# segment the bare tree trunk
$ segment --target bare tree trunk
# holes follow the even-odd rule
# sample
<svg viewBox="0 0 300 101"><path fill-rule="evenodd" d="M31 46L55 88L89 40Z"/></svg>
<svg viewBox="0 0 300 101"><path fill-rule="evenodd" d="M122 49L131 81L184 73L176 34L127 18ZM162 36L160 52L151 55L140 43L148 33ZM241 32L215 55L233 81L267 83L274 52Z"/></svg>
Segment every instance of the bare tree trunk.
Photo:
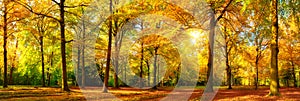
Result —
<svg viewBox="0 0 300 101"><path fill-rule="evenodd" d="M112 42L112 19L109 19L109 29L108 36L109 34L108 47L107 58L105 72L104 83L103 87L103 91L101 92L106 93L108 92L108 86L109 72L111 57L111 50L112 44L111 46ZM112 3L112 0L110 0L110 11L112 15L112 5L113 7Z"/></svg>
<svg viewBox="0 0 300 101"><path fill-rule="evenodd" d="M43 45L44 41L43 40L43 36L40 36L40 44L41 50L42 64L42 86L45 87L46 86L45 83L45 69L44 56L44 49Z"/></svg>
<svg viewBox="0 0 300 101"><path fill-rule="evenodd" d="M4 79L3 88L7 88L8 86L7 71L7 45L6 47L7 43L7 37L8 39L7 30L7 19L8 21L7 15L8 11L7 13L7 9L6 5L7 7L7 2L3 2L4 4L4 8L3 23L4 23L3 28L3 38L4 42L3 45L4 53L3 51L4 59Z"/></svg>
<svg viewBox="0 0 300 101"><path fill-rule="evenodd" d="M232 89L232 83L231 85L232 80L231 82L232 78L231 76L232 72L231 74L231 68L229 64L228 52L227 54L226 52L226 64L227 70L226 68L227 72L227 77L228 89Z"/></svg>
<svg viewBox="0 0 300 101"><path fill-rule="evenodd" d="M81 87L85 88L83 87L85 87L85 82L86 84L85 80L86 82L85 75L86 77L85 72L85 42L86 38L85 40L86 35L85 37L86 32L85 29L86 31L85 24L85 20L82 20L83 34L82 38L83 36L82 50L82 65L81 69L82 73L82 79L80 80L82 80L81 84L82 82ZM84 13L84 10L82 10L82 13Z"/></svg>
<svg viewBox="0 0 300 101"><path fill-rule="evenodd" d="M51 82L51 76L50 69L48 66L47 73L48 84L46 85L50 86ZM50 67L53 67L53 58L54 54L52 50L50 58ZM53 40L53 42L54 42L54 41Z"/></svg>
<svg viewBox="0 0 300 101"><path fill-rule="evenodd" d="M148 86L152 86L150 84L150 65L148 59L146 62L147 67L147 71L148 81Z"/></svg>
<svg viewBox="0 0 300 101"><path fill-rule="evenodd" d="M76 75L77 73L76 77L77 81L77 86L79 82L79 71L80 67L81 63L80 65L81 59L81 55L80 44L78 44L77 51L77 69L76 73L77 71Z"/></svg>
<svg viewBox="0 0 300 101"><path fill-rule="evenodd" d="M278 68L278 54L279 50L278 45L278 17L277 13L278 13L277 7L278 3L277 5L278 0L272 0L271 5L272 11L271 15L272 19L272 32L271 49L271 68L270 72L271 76L270 93L269 95L272 96L278 96L280 95L279 90L279 85Z"/></svg>
<svg viewBox="0 0 300 101"><path fill-rule="evenodd" d="M255 86L255 90L257 90L259 85L258 78L259 74L258 73L258 56L257 56L255 64L256 68L256 73Z"/></svg>
<svg viewBox="0 0 300 101"><path fill-rule="evenodd" d="M157 84L156 86L157 80L157 68L158 70L157 65L157 61L158 57L157 56L157 52L158 48L155 48L154 52L155 50L154 55L154 61L153 66L154 64L153 77L154 75L153 80L153 85L154 85L152 89L157 89Z"/></svg>
<svg viewBox="0 0 300 101"><path fill-rule="evenodd" d="M140 76L139 74L140 78L140 82L139 80L140 84L140 88L143 88L143 83L144 85L143 80L143 68L144 54L144 44L142 41L141 46L141 53L140 66Z"/></svg>
<svg viewBox="0 0 300 101"><path fill-rule="evenodd" d="M59 6L60 8L60 25L61 29L60 27L61 34L60 32L61 36L61 50L62 66L62 89L65 91L70 91L70 90L67 83L67 72L66 57L66 46L65 31L65 23L64 12L65 14L64 6L65 8L64 4L65 0L60 0Z"/></svg>
<svg viewBox="0 0 300 101"><path fill-rule="evenodd" d="M81 87L83 87L84 89L85 85L85 56L84 52L85 54L84 49L85 47L83 42L82 51L82 65L81 69L82 73L81 71L82 75L80 76L82 76L81 81L82 79L81 83Z"/></svg>
<svg viewBox="0 0 300 101"><path fill-rule="evenodd" d="M297 87L297 83L295 71L295 66L293 61L291 61L292 65L292 71L293 79L294 83L293 81L294 84L294 87Z"/></svg>
<svg viewBox="0 0 300 101"><path fill-rule="evenodd" d="M211 17L212 17L210 21L210 27L209 42L209 47L208 45L209 51L208 50L209 54L208 61L207 67L208 65L207 82L208 80L207 84L207 88L205 90L208 92L213 92L213 79L214 81L213 72L214 72L213 69L213 56L214 50L213 46L214 48L214 44L215 28L216 24L215 17L215 16L212 12L211 15L212 13Z"/></svg>

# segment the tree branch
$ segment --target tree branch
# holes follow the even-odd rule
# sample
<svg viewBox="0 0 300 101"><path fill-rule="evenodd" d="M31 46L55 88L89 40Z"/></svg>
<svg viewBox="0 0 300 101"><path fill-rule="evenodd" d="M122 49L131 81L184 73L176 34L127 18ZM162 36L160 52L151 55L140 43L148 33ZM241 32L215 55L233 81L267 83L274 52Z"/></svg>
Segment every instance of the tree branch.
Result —
<svg viewBox="0 0 300 101"><path fill-rule="evenodd" d="M66 41L66 43L70 43L70 42L74 41L73 38L72 40Z"/></svg>
<svg viewBox="0 0 300 101"><path fill-rule="evenodd" d="M63 6L66 8L71 8L82 7L86 7L90 5L86 4L79 4L81 5L71 6Z"/></svg>
<svg viewBox="0 0 300 101"><path fill-rule="evenodd" d="M230 0L228 4L226 6L222 11L220 16L215 20L218 21L222 18L222 17L226 11L226 10L232 2L234 0Z"/></svg>
<svg viewBox="0 0 300 101"><path fill-rule="evenodd" d="M52 0L55 4L60 5L60 3L56 2L58 1Z"/></svg>
<svg viewBox="0 0 300 101"><path fill-rule="evenodd" d="M31 6L25 3L22 3L18 1L14 1L17 3L21 5L25 8L32 13L37 15L41 15L55 20L57 21L61 21L60 20L52 16L47 15L40 12L39 13L34 11L33 10ZM53 1L54 1L55 0L53 0Z"/></svg>

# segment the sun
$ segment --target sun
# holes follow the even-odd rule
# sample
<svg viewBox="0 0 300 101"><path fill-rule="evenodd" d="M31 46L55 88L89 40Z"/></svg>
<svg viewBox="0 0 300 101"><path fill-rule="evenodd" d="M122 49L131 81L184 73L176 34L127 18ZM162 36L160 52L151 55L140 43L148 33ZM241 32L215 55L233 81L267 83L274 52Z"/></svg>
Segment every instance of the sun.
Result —
<svg viewBox="0 0 300 101"><path fill-rule="evenodd" d="M201 29L191 28L192 29L188 29L187 32L191 37L196 38L196 39L201 37L202 35L202 30Z"/></svg>

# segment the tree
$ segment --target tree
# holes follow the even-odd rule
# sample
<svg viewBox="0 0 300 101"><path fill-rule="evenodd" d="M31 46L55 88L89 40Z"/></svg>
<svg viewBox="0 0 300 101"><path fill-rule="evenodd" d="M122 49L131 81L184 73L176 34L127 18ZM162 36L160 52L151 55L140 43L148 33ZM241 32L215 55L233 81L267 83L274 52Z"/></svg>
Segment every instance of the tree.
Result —
<svg viewBox="0 0 300 101"><path fill-rule="evenodd" d="M258 89L259 83L259 67L263 66L262 62L261 62L264 57L266 57L265 54L266 51L269 46L268 46L270 38L267 36L270 36L270 32L269 25L270 25L268 17L269 11L267 6L264 6L270 2L268 2L260 0L259 1L251 2L247 8L248 14L250 14L250 18L249 21L253 24L249 24L249 26L251 26L248 33L247 34L248 43L254 44L253 45L256 54L255 55L251 55L253 51L248 52L247 54L247 56L252 59L247 59L251 64L254 63L256 75L255 78L255 89ZM263 11L265 12L260 12ZM254 60L256 61L251 61Z"/></svg>
<svg viewBox="0 0 300 101"><path fill-rule="evenodd" d="M106 59L107 57L105 72L104 80L103 91L101 92L106 93L108 92L108 86L109 72L111 57L112 40L112 29L113 31L112 26L112 19L113 18L109 19L108 30L109 30L108 33L108 38L109 36L108 41L107 55ZM110 0L109 10L112 15L113 13L113 5L112 0Z"/></svg>
<svg viewBox="0 0 300 101"><path fill-rule="evenodd" d="M11 32L9 31L14 29L12 28L15 28L17 22L26 18L28 12L22 12L23 8L18 5L11 0L5 0L1 1L1 9L0 9L2 13L1 14L1 19L3 20L1 24L1 26L3 29L3 52L4 60L3 58L4 66L4 81L3 88L7 88L8 87L7 70L8 63L7 54L7 39L15 32ZM16 9L17 8L19 9Z"/></svg>
<svg viewBox="0 0 300 101"><path fill-rule="evenodd" d="M60 48L61 53L62 71L62 90L66 91L70 91L70 90L67 83L67 69L66 52L66 44L72 41L73 40L67 41L66 38L65 32L66 24L65 17L65 13L69 13L75 15L77 14L69 12L65 9L70 8L74 8L84 6L88 6L84 3L79 5L73 6L69 6L65 5L65 0L60 0L60 2L56 1L57 0L52 0L53 4L58 6L59 12L59 16L58 18L53 15L52 15L48 13L43 12L39 12L35 11L32 6L29 2L30 1L25 2L19 1L14 1L16 2L24 7L32 13L36 15L41 15L52 19L58 22L60 26L60 32L61 50ZM37 2L39 1L34 1Z"/></svg>
<svg viewBox="0 0 300 101"><path fill-rule="evenodd" d="M271 78L270 91L269 95L272 96L278 96L280 95L279 90L279 85L278 68L278 55L279 51L278 44L278 28L279 30L278 21L278 11L277 6L278 0L272 0L271 5L271 10L272 28L272 32L271 49L271 71L270 69Z"/></svg>
<svg viewBox="0 0 300 101"><path fill-rule="evenodd" d="M211 5L212 12L210 14L211 17L210 22L210 26L209 41L208 50L209 48L208 53L209 53L208 62L207 67L208 65L207 82L208 80L207 84L208 88L207 86L206 91L211 92L213 92L213 64L214 58L213 60L214 49L213 51L214 47L214 43L215 37L214 39L215 33L215 28L218 22L223 16L225 12L226 12L228 7L230 6L233 1L234 0L229 0L231 1L226 2L226 5L222 7L222 9L220 13L220 15L215 18L216 13L218 12L218 8L216 7L219 7L217 2L213 1L209 2L210 7Z"/></svg>

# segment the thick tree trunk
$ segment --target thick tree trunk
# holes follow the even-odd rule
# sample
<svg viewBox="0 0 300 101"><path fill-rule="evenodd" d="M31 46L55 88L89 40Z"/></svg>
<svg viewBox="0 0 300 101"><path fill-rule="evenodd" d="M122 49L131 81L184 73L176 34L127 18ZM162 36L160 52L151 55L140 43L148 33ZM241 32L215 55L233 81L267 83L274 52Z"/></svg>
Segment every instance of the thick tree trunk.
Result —
<svg viewBox="0 0 300 101"><path fill-rule="evenodd" d="M101 92L106 93L108 92L108 87L109 71L110 67L111 55L112 39L112 19L109 19L109 33L108 31L109 38L108 43L107 58L105 72L104 80L103 91ZM112 9L113 3L112 5L112 0L110 0L110 11L112 15Z"/></svg>
<svg viewBox="0 0 300 101"><path fill-rule="evenodd" d="M60 6L59 4L60 8L60 25L61 29L60 27L61 41L61 50L62 66L62 90L66 91L70 91L70 90L67 83L67 72L66 57L66 46L65 31L65 25L64 12L65 14L64 6L65 8L64 4L65 0L60 0Z"/></svg>
<svg viewBox="0 0 300 101"><path fill-rule="evenodd" d="M209 92L213 92L213 79L214 81L213 72L214 72L213 69L213 58L214 54L213 56L214 50L214 43L215 29L216 23L215 19L215 15L212 13L211 17L212 17L210 21L210 30L209 39L209 43L208 50L209 48L208 54L209 52L208 62L207 67L208 65L207 78L207 85L205 91Z"/></svg>
<svg viewBox="0 0 300 101"><path fill-rule="evenodd" d="M108 92L108 87L107 89L108 85L109 73L110 66L111 56L111 48L112 44L111 46L112 40L112 30L111 26L112 28L111 23L113 22L109 21L110 22L109 25L109 31L108 35L109 33L108 47L107 58L105 72L104 80L103 91L101 92L106 93Z"/></svg>
<svg viewBox="0 0 300 101"><path fill-rule="evenodd" d="M119 49L118 45L119 47L118 42L119 41L115 40L115 54L114 69L115 70L114 77L114 86L115 88L119 88L118 77L119 69L118 71L119 67ZM116 35L115 38L116 39L117 39Z"/></svg>
<svg viewBox="0 0 300 101"><path fill-rule="evenodd" d="M278 51L279 53L278 44L278 21L277 8L277 4L278 0L272 0L271 6L272 10L271 16L272 18L272 32L271 49L271 68L270 72L271 76L270 93L269 95L272 96L278 96L280 95L279 90L279 85L278 68Z"/></svg>
<svg viewBox="0 0 300 101"><path fill-rule="evenodd" d="M6 6L7 6L6 4L8 3L4 2L4 13L3 18L4 22L3 20L4 25L3 26L3 41L4 39L3 47L4 51L3 53L4 57L3 55L4 59L4 79L3 77L4 81L3 84L3 88L7 88L8 86L7 71L7 45L6 47L7 43L7 37L8 39L7 32L7 14L6 10L7 10Z"/></svg>

